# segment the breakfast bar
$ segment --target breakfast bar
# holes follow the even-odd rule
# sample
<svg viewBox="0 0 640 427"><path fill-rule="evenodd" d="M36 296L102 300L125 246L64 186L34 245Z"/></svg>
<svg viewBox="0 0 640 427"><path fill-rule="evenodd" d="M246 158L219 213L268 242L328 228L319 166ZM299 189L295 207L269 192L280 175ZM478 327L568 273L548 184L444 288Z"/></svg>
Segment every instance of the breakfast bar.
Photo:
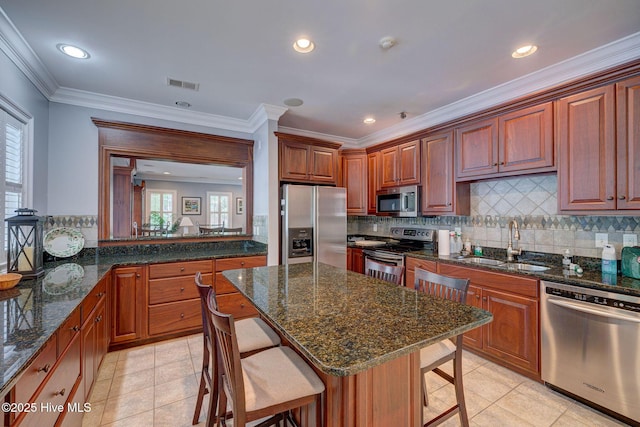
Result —
<svg viewBox="0 0 640 427"><path fill-rule="evenodd" d="M393 425L420 426L421 397L419 349L491 322L492 314L484 310L419 293L409 288L394 285L353 272L320 263L304 263L225 271L223 275L253 303L264 319L268 321L292 347L308 360L325 383L326 389L323 420L326 426L386 426ZM304 425L312 425L313 417L303 412Z"/></svg>

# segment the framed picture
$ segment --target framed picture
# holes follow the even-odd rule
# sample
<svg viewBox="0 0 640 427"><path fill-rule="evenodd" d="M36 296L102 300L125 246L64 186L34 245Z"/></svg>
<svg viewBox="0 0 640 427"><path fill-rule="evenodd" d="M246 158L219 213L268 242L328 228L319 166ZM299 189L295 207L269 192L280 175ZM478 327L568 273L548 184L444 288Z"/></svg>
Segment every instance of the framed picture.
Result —
<svg viewBox="0 0 640 427"><path fill-rule="evenodd" d="M241 197L237 197L236 200L236 214L241 215L239 214L243 214L244 210L243 200Z"/></svg>
<svg viewBox="0 0 640 427"><path fill-rule="evenodd" d="M182 215L201 215L201 197L182 197Z"/></svg>

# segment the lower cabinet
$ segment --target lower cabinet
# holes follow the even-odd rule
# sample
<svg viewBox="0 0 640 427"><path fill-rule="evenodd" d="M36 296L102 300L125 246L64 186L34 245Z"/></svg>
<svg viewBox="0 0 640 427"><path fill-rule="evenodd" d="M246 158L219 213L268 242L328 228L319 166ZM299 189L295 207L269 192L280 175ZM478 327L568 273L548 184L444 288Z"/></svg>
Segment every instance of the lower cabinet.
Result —
<svg viewBox="0 0 640 427"><path fill-rule="evenodd" d="M347 269L359 273L364 274L364 257L363 250L359 248L347 248Z"/></svg>
<svg viewBox="0 0 640 427"><path fill-rule="evenodd" d="M432 272L437 272L437 263L434 261L418 259L419 258L406 257L405 266L405 286L413 289L415 284L415 269L416 267Z"/></svg>
<svg viewBox="0 0 640 427"><path fill-rule="evenodd" d="M111 343L116 344L138 340L146 337L146 313L147 309L146 296L146 266L136 266L132 267L122 267L114 269L112 273L112 290L111 294L112 306L112 320Z"/></svg>
<svg viewBox="0 0 640 427"><path fill-rule="evenodd" d="M238 319L257 316L258 312L250 302L242 295L235 288L221 273L226 270L264 266L268 265L267 264L266 256L251 256L247 257L217 259L215 262L215 272L214 285L220 312L227 313L234 315L234 319Z"/></svg>
<svg viewBox="0 0 640 427"><path fill-rule="evenodd" d="M540 381L539 348L539 292L537 279L470 268L450 264L438 263L438 272L448 276L471 279L466 303L492 312L493 322L464 334L464 345L509 368Z"/></svg>

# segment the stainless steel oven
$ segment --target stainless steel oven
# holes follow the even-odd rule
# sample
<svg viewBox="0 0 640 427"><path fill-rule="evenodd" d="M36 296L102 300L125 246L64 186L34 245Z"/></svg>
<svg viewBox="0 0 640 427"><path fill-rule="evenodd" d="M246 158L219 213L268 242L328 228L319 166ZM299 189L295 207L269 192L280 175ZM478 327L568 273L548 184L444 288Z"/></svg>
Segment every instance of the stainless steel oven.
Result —
<svg viewBox="0 0 640 427"><path fill-rule="evenodd" d="M365 260L370 259L377 262L394 266L404 266L404 255L397 253L389 251L378 249L372 249L370 250L363 250Z"/></svg>
<svg viewBox="0 0 640 427"><path fill-rule="evenodd" d="M544 382L603 408L640 423L640 297L550 282L541 281L541 375Z"/></svg>

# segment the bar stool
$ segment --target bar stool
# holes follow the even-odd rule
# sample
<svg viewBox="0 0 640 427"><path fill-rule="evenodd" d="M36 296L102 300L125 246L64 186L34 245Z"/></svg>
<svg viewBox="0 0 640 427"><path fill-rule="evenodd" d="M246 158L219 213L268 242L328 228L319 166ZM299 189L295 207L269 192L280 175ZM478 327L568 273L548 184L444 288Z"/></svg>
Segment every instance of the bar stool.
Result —
<svg viewBox="0 0 640 427"><path fill-rule="evenodd" d="M469 426L462 381L462 343L463 335L459 334L454 338L455 344L449 339L441 341L420 350L421 374L424 404L428 405L428 395L424 375L431 370L455 386L456 404L431 420L422 425L427 426L438 425L458 413L463 427ZM416 290L442 298L452 300L462 304L466 303L466 298L470 279L459 279L441 275L416 268L414 285ZM438 367L453 359L453 377Z"/></svg>
<svg viewBox="0 0 640 427"><path fill-rule="evenodd" d="M372 277L399 285L402 285L404 270L404 266L394 266L377 262L367 258L365 262L365 275Z"/></svg>
<svg viewBox="0 0 640 427"><path fill-rule="evenodd" d="M323 382L299 355L289 347L284 346L274 347L241 359L237 337L236 323L231 315L218 312L210 304L209 308L215 331L223 367L222 386L219 402L219 413L225 413L221 408L227 408L227 398L231 401L234 427L245 427L247 422L267 417L271 417L259 425L264 426L285 421L290 417L290 410L310 404L315 402L315 426L322 426L322 395L325 389ZM226 412L219 420L226 427Z"/></svg>
<svg viewBox="0 0 640 427"><path fill-rule="evenodd" d="M198 423L204 397L207 393L211 393L206 425L213 426L217 421L216 406L219 394L219 380L218 375L220 371L215 344L212 321L208 307L211 299L211 305L217 308L214 289L209 285L203 284L201 273L197 272L195 276L195 281L200 295L203 329L203 356L200 383L193 420L193 426ZM280 337L260 318L248 318L237 321L236 328L238 335L239 350L244 356L260 350L280 345Z"/></svg>

